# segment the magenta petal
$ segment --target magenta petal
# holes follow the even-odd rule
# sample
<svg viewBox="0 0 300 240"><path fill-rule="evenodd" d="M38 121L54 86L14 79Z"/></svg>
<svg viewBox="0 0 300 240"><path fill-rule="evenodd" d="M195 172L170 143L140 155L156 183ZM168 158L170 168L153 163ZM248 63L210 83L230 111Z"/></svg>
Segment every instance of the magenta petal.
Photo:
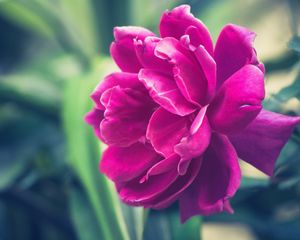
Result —
<svg viewBox="0 0 300 240"><path fill-rule="evenodd" d="M243 129L252 121L253 121L262 108L262 104L261 103L264 97L264 75L256 66L250 65L246 65L234 74L223 84L214 100L209 107L208 112L209 120L212 128L222 133L227 134L237 132Z"/></svg>
<svg viewBox="0 0 300 240"><path fill-rule="evenodd" d="M167 172L148 179L148 180L141 183L138 178L131 181L117 184L117 188L119 193L120 198L126 203L130 205L134 205L136 206L141 205L145 206L145 202L150 201L166 190L178 177L176 169Z"/></svg>
<svg viewBox="0 0 300 240"><path fill-rule="evenodd" d="M192 216L200 214L203 215L208 215L226 210L227 211L232 211L229 204L229 200L235 193L240 185L241 175L240 169L236 152L226 136L214 133L212 136L211 143L204 156L201 168L197 177L192 184L182 195L179 200L180 205L181 221L183 222Z"/></svg>
<svg viewBox="0 0 300 240"><path fill-rule="evenodd" d="M201 156L204 152L210 143L211 131L208 121L205 115L207 107L203 107L199 112L191 126L190 133L187 137L183 137L180 142L180 143L175 146L174 150L177 154L181 156L181 160L178 166L179 174L183 175L185 172L186 163L192 159Z"/></svg>
<svg viewBox="0 0 300 240"><path fill-rule="evenodd" d="M171 204L178 199L178 198L192 183L198 174L202 163L202 158L195 158L191 163L189 168L184 176L179 176L176 180L169 188L156 198L150 202L145 203L148 205L145 205L154 209L160 209L168 207Z"/></svg>
<svg viewBox="0 0 300 240"><path fill-rule="evenodd" d="M139 176L146 170L161 159L161 156L158 155L151 146L145 145L141 143L135 143L129 147L123 148L111 146L106 149L103 154L102 159L100 163L100 171L105 174L113 181L129 181Z"/></svg>
<svg viewBox="0 0 300 240"><path fill-rule="evenodd" d="M170 11L166 11L163 15L160 22L160 33L162 37L173 37L179 40L181 36L185 34L187 29L191 26L195 27L197 32L198 38L198 44L204 45L209 53L213 53L213 45L211 37L209 32L205 25L198 19L193 16L190 12L190 5L182 5L177 7Z"/></svg>
<svg viewBox="0 0 300 240"><path fill-rule="evenodd" d="M98 108L93 108L91 111L86 114L84 119L86 123L87 123L93 127L94 129L95 135L101 140L103 140L103 137L101 135L100 128L100 124L104 117L104 111L102 110L96 109Z"/></svg>
<svg viewBox="0 0 300 240"><path fill-rule="evenodd" d="M145 86L149 91L149 93L153 100L161 106L172 113L182 116L187 115L195 111L195 106L186 100L181 93L178 88L175 82L172 78L155 71L147 69L142 69L139 73L139 79Z"/></svg>
<svg viewBox="0 0 300 240"><path fill-rule="evenodd" d="M300 123L300 117L291 117L272 112L262 110L253 122L245 129L239 133L228 136L234 146L240 158L252 165L263 172L271 176L273 173L275 162L284 146L288 140L295 126Z"/></svg>
<svg viewBox="0 0 300 240"><path fill-rule="evenodd" d="M177 115L171 113L167 111L162 108L158 108L153 114L149 122L147 130L146 136L150 141L156 151L166 157L166 158L172 155L174 152L173 146L179 143L182 137L188 135L190 121L188 117L181 117Z"/></svg>
<svg viewBox="0 0 300 240"><path fill-rule="evenodd" d="M115 86L119 86L125 88L143 89L144 87L143 86L138 79L138 75L133 73L131 73L115 72L105 77L104 80L99 83L94 90L91 95L92 100L96 103L96 108L103 110L104 110L104 106L101 104L100 100L101 96L104 92L105 91Z"/></svg>
<svg viewBox="0 0 300 240"><path fill-rule="evenodd" d="M136 54L140 62L144 68L151 69L157 71L163 72L163 73L171 76L172 74L172 65L166 60L164 60L158 57L154 54L155 49L157 45L161 40L161 38L149 36L144 39L144 41L141 40L135 41L135 48Z"/></svg>
<svg viewBox="0 0 300 240"><path fill-rule="evenodd" d="M144 28L140 27L115 27L114 32L115 42L111 43L110 51L111 55L115 61L122 71L129 72L138 72L141 67L141 65L137 58L135 51L134 44L134 40L144 40L148 36L155 36L155 34L148 30Z"/></svg>
<svg viewBox="0 0 300 240"><path fill-rule="evenodd" d="M200 46L195 49L194 53L201 67L207 82L207 91L206 95L207 97L206 101L208 102L214 97L216 89L216 78L217 68L216 63L209 53L206 50L201 44Z"/></svg>
<svg viewBox="0 0 300 240"><path fill-rule="evenodd" d="M146 175L142 178L140 182L143 182L148 180L150 176L158 175L176 169L177 165L178 165L180 158L177 154L174 154L160 161L154 165L148 170Z"/></svg>
<svg viewBox="0 0 300 240"><path fill-rule="evenodd" d="M218 67L217 72L218 87L220 87L223 82L234 73L247 64L251 64L258 65L259 63L256 56L256 53L253 47L253 43L255 38L255 33L243 27L238 26L233 24L228 24L222 29L217 41L214 54L215 59Z"/></svg>
<svg viewBox="0 0 300 240"><path fill-rule="evenodd" d="M207 96L207 82L200 67L194 58L191 52L184 48L178 40L174 38L169 37L161 40L157 45L155 50L155 54L162 59L169 60L172 65L174 66L173 70L174 78L180 91L185 97L189 101L195 104L201 105L205 105L207 99L206 94Z"/></svg>
<svg viewBox="0 0 300 240"><path fill-rule="evenodd" d="M101 103L105 106L104 119L100 125L101 134L106 144L125 147L130 145L141 139L145 135L148 123L155 106L154 104L146 92L128 88L121 88L118 86L109 89L104 92L101 97Z"/></svg>

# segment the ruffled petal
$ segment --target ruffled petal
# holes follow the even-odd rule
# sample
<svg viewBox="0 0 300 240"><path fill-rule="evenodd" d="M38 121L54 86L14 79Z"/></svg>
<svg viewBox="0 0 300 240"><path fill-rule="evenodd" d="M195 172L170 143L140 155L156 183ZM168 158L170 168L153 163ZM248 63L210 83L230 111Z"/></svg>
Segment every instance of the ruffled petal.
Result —
<svg viewBox="0 0 300 240"><path fill-rule="evenodd" d="M152 200L145 203L145 207L150 207L154 209L162 209L167 207L177 200L180 195L181 194L190 186L198 174L202 163L202 158L195 158L191 163L185 175L181 176L179 176L173 184L165 191L156 198Z"/></svg>
<svg viewBox="0 0 300 240"><path fill-rule="evenodd" d="M117 183L116 186L120 196L121 200L130 205L139 206L145 206L146 202L150 201L166 190L178 177L177 170L175 169L162 174L161 174L142 182L138 178L128 182L121 183Z"/></svg>
<svg viewBox="0 0 300 240"><path fill-rule="evenodd" d="M147 130L146 136L150 141L155 150L166 158L170 156L174 153L174 146L179 143L183 136L187 136L189 131L190 119L187 117L181 117L177 115L171 113L167 111L160 107L155 111L151 117Z"/></svg>
<svg viewBox="0 0 300 240"><path fill-rule="evenodd" d="M265 95L264 88L264 75L256 66L250 65L246 65L234 74L223 84L214 100L209 107L208 112L209 120L212 128L219 132L226 134L237 132L243 129L252 121L253 121L262 108L262 101Z"/></svg>
<svg viewBox="0 0 300 240"><path fill-rule="evenodd" d="M163 15L160 22L160 33L162 37L173 37L179 40L182 35L191 33L193 40L194 44L202 45L206 48L209 53L213 53L213 45L211 37L209 32L206 26L198 19L193 16L190 12L190 5L182 5L177 7L170 11L166 11Z"/></svg>
<svg viewBox="0 0 300 240"><path fill-rule="evenodd" d="M144 40L148 36L154 36L156 35L147 29L140 27L135 27L129 26L131 27L114 27L114 33L115 41L111 44L110 51L112 57L121 70L127 72L138 72L141 67L141 64L137 58L135 51L134 42L136 40Z"/></svg>
<svg viewBox="0 0 300 240"><path fill-rule="evenodd" d="M95 135L101 140L103 140L103 137L101 135L100 128L100 124L104 117L104 111L102 110L96 109L98 108L93 108L91 111L86 114L84 119L86 123L87 123L93 127Z"/></svg>
<svg viewBox="0 0 300 240"><path fill-rule="evenodd" d="M196 58L199 64L198 68L201 68L201 73L206 82L207 89L206 90L206 98L205 102L209 103L212 98L214 97L216 89L216 72L217 68L215 60L213 58L207 51L203 45L200 45L197 47L194 46L191 37L188 35L184 35L180 38L180 42L184 47L192 52Z"/></svg>
<svg viewBox="0 0 300 240"><path fill-rule="evenodd" d="M174 78L179 89L186 99L191 102L198 105L206 105L207 101L207 82L201 68L198 64L196 60L190 51L184 48L180 42L176 38L168 37L161 40L157 45L155 50L155 54L162 59L168 60L174 66L173 69Z"/></svg>
<svg viewBox="0 0 300 240"><path fill-rule="evenodd" d="M183 116L190 114L196 110L196 106L186 100L181 93L178 88L175 82L172 78L155 71L148 69L141 69L138 76L140 81L142 82L149 91L149 93L153 100L165 109L170 112L178 115Z"/></svg>
<svg viewBox="0 0 300 240"><path fill-rule="evenodd" d="M121 88L120 86L116 86L109 89L104 92L101 97L101 102L105 108L104 119L100 125L101 134L106 144L124 147L128 146L136 142L145 136L146 131L149 119L156 106L152 101L146 92L136 90L129 88Z"/></svg>
<svg viewBox="0 0 300 240"><path fill-rule="evenodd" d="M129 181L140 176L143 172L156 163L162 158L158 155L151 146L145 145L141 143L136 143L128 147L122 148L118 147L110 146L104 151L100 165L100 171L113 181L117 182L122 181Z"/></svg>
<svg viewBox="0 0 300 240"><path fill-rule="evenodd" d="M166 60L160 58L155 55L154 52L157 45L161 40L161 38L149 36L144 39L144 41L141 40L135 41L135 49L138 59L144 68L150 69L164 73L164 74L172 76L172 65Z"/></svg>
<svg viewBox="0 0 300 240"><path fill-rule="evenodd" d="M214 57L218 66L217 71L217 86L220 87L224 81L228 78L234 73L247 64L259 65L260 70L262 66L261 66L257 59L256 53L253 47L253 43L256 35L255 33L243 27L232 24L228 24L222 29L217 41L214 53Z"/></svg>
<svg viewBox="0 0 300 240"><path fill-rule="evenodd" d="M189 163L193 158L201 156L204 152L208 146L210 142L211 133L211 129L208 121L205 115L207 107L203 107L199 112L192 124L188 136L182 138L179 144L174 147L174 151L180 156L181 156L181 160L178 166L178 171L180 175L184 175L186 172Z"/></svg>
<svg viewBox="0 0 300 240"><path fill-rule="evenodd" d="M202 162L201 159L194 159L190 166L186 175L182 176L178 176L177 172L175 168L159 173L157 173L155 177L150 178L145 181L139 181L134 180L123 184L117 184L117 188L119 192L121 198L125 203L136 206L143 206L147 208L159 209L164 208L168 206L174 202L178 197L193 181L197 175L199 171ZM176 158L171 159L176 161ZM179 160L177 157L177 161Z"/></svg>
<svg viewBox="0 0 300 240"><path fill-rule="evenodd" d="M207 84L206 102L210 102L210 100L214 97L216 89L216 78L217 68L216 63L206 50L201 44L200 46L195 49L194 53L201 67L205 77Z"/></svg>
<svg viewBox="0 0 300 240"><path fill-rule="evenodd" d="M241 174L237 155L233 147L226 136L214 133L212 137L211 143L204 156L201 168L197 177L191 185L182 195L179 200L180 207L181 221L184 222L189 218L195 215L208 215L226 210L225 211L233 212L228 201L233 196L237 190L240 184Z"/></svg>
<svg viewBox="0 0 300 240"><path fill-rule="evenodd" d="M179 155L175 154L173 154L166 158L160 161L154 165L148 170L146 174L140 181L141 182L147 181L151 175L152 176L158 175L164 173L165 173L172 170L172 169L176 169L180 159Z"/></svg>
<svg viewBox="0 0 300 240"><path fill-rule="evenodd" d="M138 75L133 73L115 72L105 77L104 80L99 83L94 90L91 95L92 100L93 100L96 105L96 108L103 110L104 110L104 106L101 104L100 100L101 96L104 92L105 91L115 86L119 86L123 88L143 89L144 87L143 86L138 79Z"/></svg>
<svg viewBox="0 0 300 240"><path fill-rule="evenodd" d="M262 110L253 122L245 129L241 132L233 135L229 135L230 140L234 146L240 158L249 163L261 171L271 176L273 173L275 162L284 146L288 140L295 126L300 123L300 117L291 117L268 111Z"/></svg>

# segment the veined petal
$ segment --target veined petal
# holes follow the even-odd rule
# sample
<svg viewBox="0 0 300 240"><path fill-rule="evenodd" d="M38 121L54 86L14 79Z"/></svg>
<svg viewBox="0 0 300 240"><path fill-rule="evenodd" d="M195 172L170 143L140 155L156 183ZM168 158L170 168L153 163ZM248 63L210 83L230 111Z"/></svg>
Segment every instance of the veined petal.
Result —
<svg viewBox="0 0 300 240"><path fill-rule="evenodd" d="M149 119L154 110L155 105L147 94L146 92L136 90L128 88L121 88L120 86L116 86L109 89L104 92L101 97L101 103L105 106L104 118L100 125L101 134L106 144L124 147L128 146L136 142L145 135Z"/></svg>
<svg viewBox="0 0 300 240"><path fill-rule="evenodd" d="M96 108L103 110L104 110L104 106L101 104L100 100L101 96L104 92L105 91L113 87L118 86L125 88L141 89L145 88L143 86L138 79L138 75L133 73L115 72L105 77L104 80L99 83L94 90L91 95L92 100L96 103Z"/></svg>
<svg viewBox="0 0 300 240"><path fill-rule="evenodd" d="M162 209L167 207L177 200L180 195L190 186L197 176L199 172L202 162L202 158L195 158L191 163L185 175L181 176L178 177L175 182L174 181L170 187L156 198L151 201L146 202L146 207L150 207L154 209Z"/></svg>
<svg viewBox="0 0 300 240"><path fill-rule="evenodd" d="M131 27L114 27L114 33L115 41L111 44L110 51L111 55L116 63L122 71L129 72L138 72L141 67L141 65L137 58L135 51L134 44L134 40L144 40L148 36L154 36L156 35L147 29L140 27L135 27L129 26Z"/></svg>
<svg viewBox="0 0 300 240"><path fill-rule="evenodd" d="M207 82L203 73L196 60L190 51L184 48L178 40L174 38L170 37L166 37L159 42L155 50L155 54L162 59L168 60L174 66L173 69L174 78L179 89L186 99L192 103L199 105L206 105L207 101Z"/></svg>
<svg viewBox="0 0 300 240"><path fill-rule="evenodd" d="M207 89L206 98L207 96L206 102L210 102L210 100L214 97L216 90L216 79L217 68L216 63L209 53L206 50L201 44L200 46L195 49L194 53L201 67L207 82Z"/></svg>
<svg viewBox="0 0 300 240"><path fill-rule="evenodd" d="M262 101L265 95L264 88L264 75L256 66L250 65L246 65L234 74L223 84L214 100L210 105L208 111L209 122L210 122L212 128L219 132L226 134L238 132L245 128L251 121L253 121L262 108Z"/></svg>
<svg viewBox="0 0 300 240"><path fill-rule="evenodd" d="M140 81L142 82L149 91L149 93L153 100L165 109L170 112L178 115L183 116L190 114L196 110L196 106L186 100L179 90L175 82L172 78L155 71L148 69L141 69L138 76Z"/></svg>
<svg viewBox="0 0 300 240"><path fill-rule="evenodd" d="M193 16L190 12L190 5L182 5L177 7L170 11L166 11L163 15L160 22L160 33L162 37L173 37L179 40L182 35L186 34L187 29L192 26L192 27L196 28L190 31L194 31L193 34L197 34L197 43L202 45L206 48L209 53L213 53L213 45L211 37L209 32L205 25L198 19Z"/></svg>
<svg viewBox="0 0 300 240"><path fill-rule="evenodd" d="M187 190L182 194L179 200L180 207L181 221L184 222L189 218L195 215L201 214L202 215L208 215L226 210L230 212L234 211L230 208L229 199L234 195L240 184L241 174L238 162L238 157L233 147L226 136L214 133L212 137L211 143L204 156L201 168L197 177Z"/></svg>
<svg viewBox="0 0 300 240"><path fill-rule="evenodd" d="M161 38L150 36L149 36L144 39L144 41L140 40L135 41L135 49L138 60L139 60L143 67L149 69L162 72L166 75L168 75L172 76L172 65L166 60L160 58L155 55L154 52L157 45L161 40Z"/></svg>
<svg viewBox="0 0 300 240"><path fill-rule="evenodd" d="M180 142L174 147L174 151L182 157L178 166L178 170L180 175L184 175L186 172L189 163L193 158L201 156L209 145L211 136L211 129L208 121L205 115L207 106L201 109L196 117L193 122L190 129L188 137L183 137Z"/></svg>
<svg viewBox="0 0 300 240"><path fill-rule="evenodd" d="M122 148L120 147L110 146L104 151L100 165L100 171L109 177L113 181L117 182L122 181L129 181L140 176L143 172L156 163L163 157L157 154L151 146L140 143L136 143L128 147Z"/></svg>
<svg viewBox="0 0 300 240"><path fill-rule="evenodd" d="M262 69L260 64L257 59L255 51L253 47L253 43L256 35L255 33L243 27L238 26L233 24L228 24L222 29L217 41L214 53L214 57L217 64L217 87L219 88L225 80L241 68L247 64L259 65L261 70Z"/></svg>
<svg viewBox="0 0 300 240"><path fill-rule="evenodd" d="M176 169L180 159L179 155L175 154L173 154L170 156L160 161L154 165L148 170L146 174L140 181L142 183L148 180L150 176L158 175Z"/></svg>
<svg viewBox="0 0 300 240"><path fill-rule="evenodd" d="M174 154L174 146L179 143L182 138L188 134L190 121L189 117L181 117L177 115L171 113L167 111L160 107L152 115L148 125L146 136L150 141L155 150L162 155L167 158L173 154Z"/></svg>
<svg viewBox="0 0 300 240"><path fill-rule="evenodd" d="M176 169L173 170L156 176L157 177L150 178L146 181L142 182L138 178L128 182L121 183L117 183L116 187L119 193L120 198L126 203L130 205L138 206L140 205L145 206L145 202L150 201L166 190L177 178L178 176Z"/></svg>
<svg viewBox="0 0 300 240"><path fill-rule="evenodd" d="M300 123L300 117L292 117L264 110L262 110L253 122L248 125L246 129L237 134L229 135L229 138L236 150L240 158L249 163L258 169L270 176L273 174L275 162L284 146L288 140L295 126Z"/></svg>

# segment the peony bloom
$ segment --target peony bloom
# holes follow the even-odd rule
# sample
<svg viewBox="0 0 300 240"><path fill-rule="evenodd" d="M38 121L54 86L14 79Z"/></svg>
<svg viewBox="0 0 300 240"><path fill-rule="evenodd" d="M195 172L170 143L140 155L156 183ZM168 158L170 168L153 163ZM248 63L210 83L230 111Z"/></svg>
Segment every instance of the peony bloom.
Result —
<svg viewBox="0 0 300 240"><path fill-rule="evenodd" d="M233 212L229 200L235 193L240 185L241 175L239 164L239 158L249 163L268 175L272 175L276 159L292 132L294 126L300 122L300 117L291 117L267 111L262 109L262 101L265 95L264 88L264 66L257 58L253 45L255 34L245 28L231 24L226 25L221 31L215 46L205 25L191 14L189 5L182 5L164 13L159 25L160 37L148 30L140 27L115 27L114 32L115 39L110 48L112 57L121 70L106 77L96 88L91 96L96 106L86 117L86 122L93 126L96 134L108 147L104 153L100 165L100 171L108 176L115 184L120 197L126 204L156 209L162 209L179 200L181 218L183 222L193 215L207 215L223 211Z"/></svg>

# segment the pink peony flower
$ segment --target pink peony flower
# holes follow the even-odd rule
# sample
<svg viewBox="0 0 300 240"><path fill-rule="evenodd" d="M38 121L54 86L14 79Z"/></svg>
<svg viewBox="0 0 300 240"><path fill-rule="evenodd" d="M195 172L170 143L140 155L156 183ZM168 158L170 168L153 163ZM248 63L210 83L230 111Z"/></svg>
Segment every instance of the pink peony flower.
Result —
<svg viewBox="0 0 300 240"><path fill-rule="evenodd" d="M166 11L161 18L159 29L161 37L142 27L115 27L114 32L115 40L111 45L111 55L121 70L106 77L96 88L91 96L96 106L86 117L86 122L93 126L96 134L108 147L104 153L100 165L100 170L115 183L120 197L126 204L156 209L163 209L178 199L182 222L196 214L207 215L223 211L233 212L229 200L235 193L240 185L241 175L238 159L244 160L268 175L272 175L276 159L292 132L294 126L300 122L300 117L291 117L267 111L262 109L262 101L265 95L264 86L264 65L258 61L253 45L255 34L245 28L231 24L226 25L222 30L214 47L208 30L203 23L192 15L188 5L182 5L170 11Z"/></svg>

